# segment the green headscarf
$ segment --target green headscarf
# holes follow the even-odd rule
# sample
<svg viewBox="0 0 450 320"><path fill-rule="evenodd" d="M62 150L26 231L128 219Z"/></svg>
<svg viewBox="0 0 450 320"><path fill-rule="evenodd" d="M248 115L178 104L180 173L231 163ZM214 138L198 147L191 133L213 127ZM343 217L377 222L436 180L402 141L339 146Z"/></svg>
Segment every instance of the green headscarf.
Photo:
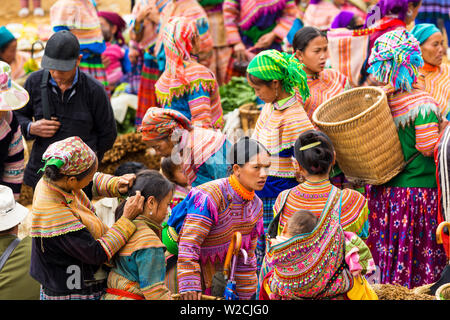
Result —
<svg viewBox="0 0 450 320"><path fill-rule="evenodd" d="M307 84L307 75L303 69L303 65L296 59L295 55L292 55L272 49L263 51L256 55L248 65L247 72L253 76L266 81L277 80L282 81L283 89L290 94L294 94L294 87L297 88L304 101L311 95Z"/></svg>

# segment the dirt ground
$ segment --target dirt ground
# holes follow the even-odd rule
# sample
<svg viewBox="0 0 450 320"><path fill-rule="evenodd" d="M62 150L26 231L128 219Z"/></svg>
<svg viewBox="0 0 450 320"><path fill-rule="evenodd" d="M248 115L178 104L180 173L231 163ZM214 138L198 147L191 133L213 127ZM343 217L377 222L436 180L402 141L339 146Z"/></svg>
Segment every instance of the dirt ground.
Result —
<svg viewBox="0 0 450 320"><path fill-rule="evenodd" d="M2 6L0 10L0 25L4 25L10 23L32 24L36 25L45 24L49 24L49 12L51 5L57 1L55 0L41 0L42 6L45 12L45 17L35 17L31 14L25 18L21 18L17 15L20 9L20 0L1 0L0 2ZM130 14L131 0L96 0L99 10L112 11L122 14ZM32 13L32 0L30 0L30 10Z"/></svg>

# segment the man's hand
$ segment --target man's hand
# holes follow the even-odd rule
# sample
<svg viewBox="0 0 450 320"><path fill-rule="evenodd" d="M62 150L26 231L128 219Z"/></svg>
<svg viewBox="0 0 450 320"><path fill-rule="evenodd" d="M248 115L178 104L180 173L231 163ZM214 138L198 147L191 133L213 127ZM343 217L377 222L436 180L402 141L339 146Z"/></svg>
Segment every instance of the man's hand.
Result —
<svg viewBox="0 0 450 320"><path fill-rule="evenodd" d="M45 138L49 138L54 136L54 135L58 130L62 124L58 121L54 120L40 119L40 120L33 122L30 126L29 130L29 134Z"/></svg>

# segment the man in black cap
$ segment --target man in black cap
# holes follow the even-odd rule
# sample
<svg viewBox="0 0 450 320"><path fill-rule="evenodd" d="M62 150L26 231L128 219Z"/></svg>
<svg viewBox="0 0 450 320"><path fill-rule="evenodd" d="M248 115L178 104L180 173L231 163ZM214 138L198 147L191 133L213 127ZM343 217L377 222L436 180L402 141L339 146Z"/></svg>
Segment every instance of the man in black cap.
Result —
<svg viewBox="0 0 450 320"><path fill-rule="evenodd" d="M24 86L30 95L30 99L27 105L15 113L19 121L24 137L28 140L35 139L24 175L24 183L34 188L42 174L37 172L43 165L41 159L44 152L51 143L73 136L78 136L96 152L100 163L105 152L111 148L117 136L116 124L109 98L102 84L91 76L78 69L81 60L79 40L69 31L63 30L53 34L47 42L41 64L43 69L30 74Z"/></svg>

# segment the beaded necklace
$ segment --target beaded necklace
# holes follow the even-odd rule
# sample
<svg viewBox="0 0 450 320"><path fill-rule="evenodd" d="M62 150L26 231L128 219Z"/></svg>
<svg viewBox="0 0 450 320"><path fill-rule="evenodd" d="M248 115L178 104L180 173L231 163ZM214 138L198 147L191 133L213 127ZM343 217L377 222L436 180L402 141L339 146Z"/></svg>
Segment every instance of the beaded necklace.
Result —
<svg viewBox="0 0 450 320"><path fill-rule="evenodd" d="M246 201L250 201L253 200L255 193L255 191L249 191L244 187L242 185L234 175L233 173L231 176L230 174L229 180L230 184L235 192Z"/></svg>

